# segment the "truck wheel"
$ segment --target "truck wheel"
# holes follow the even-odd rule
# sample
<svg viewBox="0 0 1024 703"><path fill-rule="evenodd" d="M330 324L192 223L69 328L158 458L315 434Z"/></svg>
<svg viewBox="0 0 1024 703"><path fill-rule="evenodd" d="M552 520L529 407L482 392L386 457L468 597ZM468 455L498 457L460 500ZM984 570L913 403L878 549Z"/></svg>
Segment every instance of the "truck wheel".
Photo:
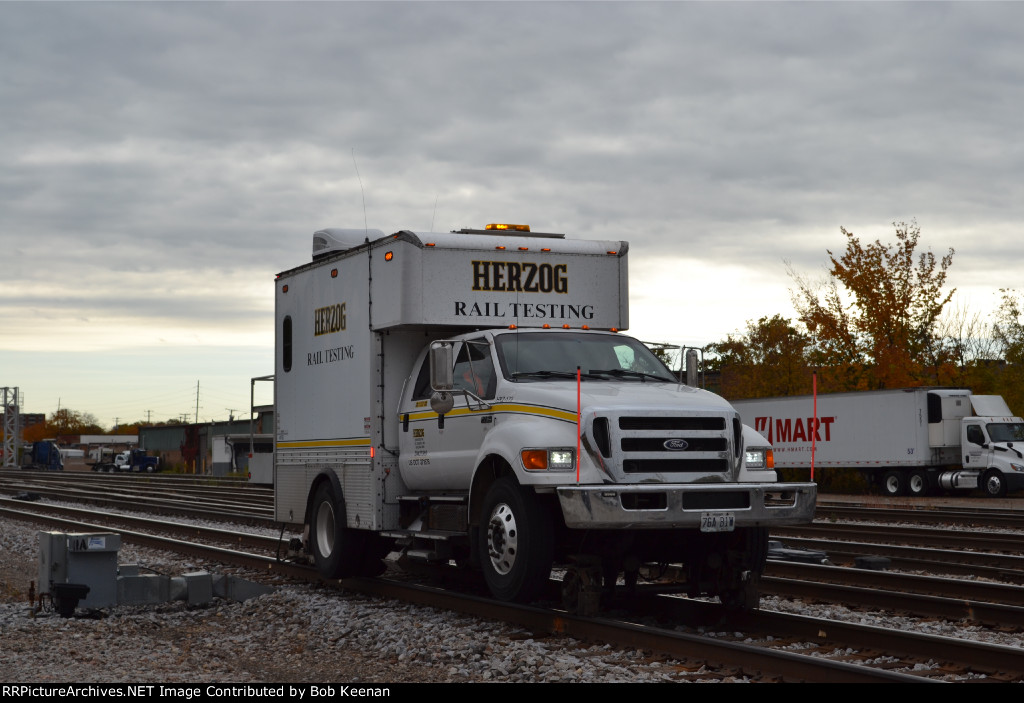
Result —
<svg viewBox="0 0 1024 703"><path fill-rule="evenodd" d="M921 470L915 470L910 474L907 486L908 492L910 496L920 497L929 495L932 492L931 479L927 471Z"/></svg>
<svg viewBox="0 0 1024 703"><path fill-rule="evenodd" d="M346 527L344 508L336 499L331 485L325 482L318 489L315 495L311 513L310 532L311 548L318 571L324 577L330 579L351 577L359 574L365 540L365 535L359 531Z"/></svg>
<svg viewBox="0 0 1024 703"><path fill-rule="evenodd" d="M907 489L907 479L905 474L900 471L889 471L884 476L882 482L882 491L885 496L901 496L905 494Z"/></svg>
<svg viewBox="0 0 1024 703"><path fill-rule="evenodd" d="M1007 491L1005 479L1002 473L997 469L991 469L982 476L979 487L983 490L988 497L997 498L1005 496Z"/></svg>
<svg viewBox="0 0 1024 703"><path fill-rule="evenodd" d="M510 476L497 481L489 490L484 501L482 514L486 519L480 526L480 560L486 582L494 597L503 601L527 602L536 596L548 580L553 562L552 527L551 517L537 501L536 496L524 489Z"/></svg>
<svg viewBox="0 0 1024 703"><path fill-rule="evenodd" d="M738 529L733 535L733 542L729 547L731 567L725 571L726 582L719 592L719 600L727 610L755 610L759 608L760 594L759 589L761 577L766 567L768 550L769 533L766 527L751 527ZM738 553L739 559L731 555ZM744 572L749 572L744 580Z"/></svg>

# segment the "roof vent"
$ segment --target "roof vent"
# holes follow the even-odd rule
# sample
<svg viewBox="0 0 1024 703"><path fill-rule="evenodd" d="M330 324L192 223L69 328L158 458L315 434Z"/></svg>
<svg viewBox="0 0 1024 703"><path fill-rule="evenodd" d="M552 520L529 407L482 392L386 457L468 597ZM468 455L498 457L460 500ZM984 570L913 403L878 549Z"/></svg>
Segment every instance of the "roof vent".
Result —
<svg viewBox="0 0 1024 703"><path fill-rule="evenodd" d="M312 254L314 260L332 253L346 251L361 245L366 242L381 238L385 235L381 230L373 229L351 229L327 228L314 233L313 237Z"/></svg>

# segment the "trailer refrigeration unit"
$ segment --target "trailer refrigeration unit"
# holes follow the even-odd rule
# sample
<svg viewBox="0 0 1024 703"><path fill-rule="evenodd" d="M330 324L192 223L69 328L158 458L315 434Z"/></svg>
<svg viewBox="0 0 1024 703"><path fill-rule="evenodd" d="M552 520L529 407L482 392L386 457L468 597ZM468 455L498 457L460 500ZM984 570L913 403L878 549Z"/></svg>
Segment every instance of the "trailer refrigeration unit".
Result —
<svg viewBox="0 0 1024 703"><path fill-rule="evenodd" d="M811 521L817 490L813 483L778 483L767 440L739 421L738 413L719 396L681 384L644 345L615 331L627 327L627 242L571 240L514 226L490 226L485 230L385 235L377 230L323 230L314 234L313 261L276 276L276 359L275 510L278 521L304 527L303 546L323 574L330 578L380 574L384 554L400 550L406 558L480 569L491 592L501 600L529 601L546 585L554 563L568 567L562 594L571 609L593 608L595 584L613 584L622 571L631 584L647 564L683 563L687 577L678 590L713 595L738 607L755 607L770 526Z"/></svg>
<svg viewBox="0 0 1024 703"><path fill-rule="evenodd" d="M1009 490L1024 489L1024 420L1013 415L1001 396L976 396L966 389L915 388L818 395L816 422L813 396L797 396L733 401L744 421L766 436L773 446L776 468L810 467L813 447L815 468L858 468L888 496L923 496L937 490L980 489L993 498L1003 496Z"/></svg>

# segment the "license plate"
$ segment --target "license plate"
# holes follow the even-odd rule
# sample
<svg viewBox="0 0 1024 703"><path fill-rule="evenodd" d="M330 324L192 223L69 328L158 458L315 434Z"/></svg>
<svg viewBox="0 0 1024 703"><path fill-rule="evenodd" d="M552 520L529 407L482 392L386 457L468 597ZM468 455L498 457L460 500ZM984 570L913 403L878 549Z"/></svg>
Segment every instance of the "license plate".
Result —
<svg viewBox="0 0 1024 703"><path fill-rule="evenodd" d="M703 512L701 515L700 532L726 532L733 531L735 527L735 520L734 513L730 512Z"/></svg>

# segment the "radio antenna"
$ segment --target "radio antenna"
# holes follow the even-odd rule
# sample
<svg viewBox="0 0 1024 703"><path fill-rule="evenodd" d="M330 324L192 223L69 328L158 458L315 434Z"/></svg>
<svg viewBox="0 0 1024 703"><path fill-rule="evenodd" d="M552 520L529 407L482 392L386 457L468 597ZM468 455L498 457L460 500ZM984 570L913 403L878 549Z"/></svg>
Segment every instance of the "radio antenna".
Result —
<svg viewBox="0 0 1024 703"><path fill-rule="evenodd" d="M439 196L435 195L435 200L434 207L430 229L429 231L432 232L434 231L434 224L436 216L436 208L438 197Z"/></svg>
<svg viewBox="0 0 1024 703"><path fill-rule="evenodd" d="M365 199L365 194L354 153L354 146L351 150L352 158L354 166L360 186L364 213L364 230L368 238L368 226Z"/></svg>

